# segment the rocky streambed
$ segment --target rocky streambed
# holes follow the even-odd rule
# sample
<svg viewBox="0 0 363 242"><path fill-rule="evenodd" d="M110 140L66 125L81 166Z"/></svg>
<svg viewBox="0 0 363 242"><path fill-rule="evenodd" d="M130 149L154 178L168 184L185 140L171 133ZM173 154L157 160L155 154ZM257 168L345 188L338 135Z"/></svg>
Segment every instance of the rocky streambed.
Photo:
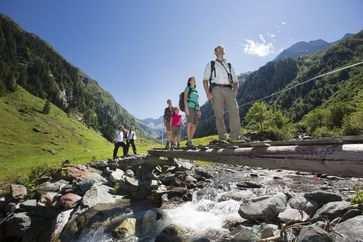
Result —
<svg viewBox="0 0 363 242"><path fill-rule="evenodd" d="M363 187L363 178L347 178L302 172L282 170L270 170L230 164L212 163L199 163L183 160L170 160L149 156L138 156L120 160L98 161L92 162L87 165L70 165L65 163L64 166L38 178L34 188L30 190L20 184L9 185L9 193L0 198L0 241L85 241L142 241L146 242L211 241L334 241L363 241L363 206L351 202L356 190Z"/></svg>

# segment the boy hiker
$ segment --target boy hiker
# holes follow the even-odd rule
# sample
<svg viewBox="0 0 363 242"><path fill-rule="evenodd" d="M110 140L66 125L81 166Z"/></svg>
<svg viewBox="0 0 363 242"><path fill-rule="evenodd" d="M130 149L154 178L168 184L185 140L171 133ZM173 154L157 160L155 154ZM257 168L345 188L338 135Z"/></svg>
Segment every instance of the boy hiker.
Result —
<svg viewBox="0 0 363 242"><path fill-rule="evenodd" d="M136 131L135 133L134 128L130 128L127 134L127 150L129 150L130 145L131 145L133 152L136 156L136 153L137 155L135 142L136 138Z"/></svg>
<svg viewBox="0 0 363 242"><path fill-rule="evenodd" d="M167 105L169 105L165 108L164 113L163 120L164 118L164 125L167 139L166 146L165 148L168 149L171 145L172 140L171 127L171 122L170 122L173 111L173 108L172 103L170 99L168 99L167 101Z"/></svg>
<svg viewBox="0 0 363 242"><path fill-rule="evenodd" d="M240 139L240 123L239 108L236 99L237 92L239 87L239 81L230 63L227 62L224 58L224 48L221 46L217 46L214 50L216 56L216 60L212 60L205 68L203 79L204 88L208 99L211 103L213 108L216 119L216 126L219 140L223 141L228 139L224 121L224 111L226 108L229 118L229 125L231 132L229 137L232 141Z"/></svg>
<svg viewBox="0 0 363 242"><path fill-rule="evenodd" d="M116 129L115 133L114 144L113 159L116 159L117 157L118 150L121 145L123 149L123 157L127 156L127 148L125 143L124 128L121 126L120 126Z"/></svg>

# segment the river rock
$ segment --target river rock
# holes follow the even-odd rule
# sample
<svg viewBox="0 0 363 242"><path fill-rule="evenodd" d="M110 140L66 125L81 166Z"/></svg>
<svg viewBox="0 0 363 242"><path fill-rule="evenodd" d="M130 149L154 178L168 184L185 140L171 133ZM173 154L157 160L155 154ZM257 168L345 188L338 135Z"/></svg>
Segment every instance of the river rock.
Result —
<svg viewBox="0 0 363 242"><path fill-rule="evenodd" d="M191 162L184 160L178 159L174 159L174 161L176 165L177 170L191 170L193 168L193 164Z"/></svg>
<svg viewBox="0 0 363 242"><path fill-rule="evenodd" d="M315 212L318 208L318 204L316 202L307 200L304 196L300 195L298 195L293 197L288 201L288 205L292 208L304 211L305 212L310 216L313 216Z"/></svg>
<svg viewBox="0 0 363 242"><path fill-rule="evenodd" d="M134 177L135 175L134 171L130 169L127 169L125 173L126 173L126 176L130 177Z"/></svg>
<svg viewBox="0 0 363 242"><path fill-rule="evenodd" d="M350 242L363 241L363 215L360 215L345 221L336 225L334 229L334 231L338 233L339 234L333 233L332 234L335 242Z"/></svg>
<svg viewBox="0 0 363 242"><path fill-rule="evenodd" d="M324 205L319 209L318 209L313 218L326 217L330 220L341 216L350 209L352 208L352 206L350 202L343 201L340 201L336 202L330 202Z"/></svg>
<svg viewBox="0 0 363 242"><path fill-rule="evenodd" d="M36 208L38 206L37 201L36 199L30 199L25 201L21 203L20 204L20 208L24 210L32 210Z"/></svg>
<svg viewBox="0 0 363 242"><path fill-rule="evenodd" d="M280 234L280 230L279 230L277 225L273 224L267 224L263 223L262 225L261 223L260 234L261 239L264 239L279 235Z"/></svg>
<svg viewBox="0 0 363 242"><path fill-rule="evenodd" d="M204 170L200 168L196 168L195 171L195 173L196 175L207 179L212 178L213 178L213 174L211 172Z"/></svg>
<svg viewBox="0 0 363 242"><path fill-rule="evenodd" d="M291 222L301 222L305 221L309 219L309 215L304 212L305 211L295 209L293 208L287 207L283 212L279 213L278 218L282 221L286 223Z"/></svg>
<svg viewBox="0 0 363 242"><path fill-rule="evenodd" d="M260 238L260 236L254 231L250 228L244 226L240 226L239 228L239 232L237 234L233 235L233 238L229 241L234 242L257 242Z"/></svg>
<svg viewBox="0 0 363 242"><path fill-rule="evenodd" d="M287 200L287 196L283 193L278 193L271 197L265 197L258 199L254 201L252 200L246 203L241 204L238 212L242 218L253 221L259 221L259 220L267 222L272 222L276 221L278 214L286 209Z"/></svg>
<svg viewBox="0 0 363 242"><path fill-rule="evenodd" d="M119 239L123 239L132 236L134 236L136 232L136 218L127 218L121 222L113 231L112 234L115 238Z"/></svg>
<svg viewBox="0 0 363 242"><path fill-rule="evenodd" d="M72 193L67 193L60 197L59 202L60 206L65 207L63 208L69 209L75 207L82 198L82 197L76 194Z"/></svg>
<svg viewBox="0 0 363 242"><path fill-rule="evenodd" d="M361 210L357 208L352 208L354 209L349 209L346 213L342 215L341 220L341 222L345 221L349 219L357 216L362 215L362 211Z"/></svg>
<svg viewBox="0 0 363 242"><path fill-rule="evenodd" d="M244 181L245 182L238 183L236 186L239 188L262 188L262 185L252 182Z"/></svg>
<svg viewBox="0 0 363 242"><path fill-rule="evenodd" d="M97 169L90 168L84 165L79 165L75 166L71 166L66 168L66 173L65 177L71 180L80 181L86 180L90 183L95 184L102 184L108 182L106 181L108 180L101 176L100 171L96 170Z"/></svg>
<svg viewBox="0 0 363 242"><path fill-rule="evenodd" d="M22 241L21 239L27 230L30 229L31 223L31 219L26 212L19 212L21 213L16 213L14 214L5 222L4 227L5 238L9 238L9 242L12 238L12 241L17 241L16 239L16 238L20 239L18 241ZM3 240L6 241L8 240Z"/></svg>
<svg viewBox="0 0 363 242"><path fill-rule="evenodd" d="M317 190L319 191L308 192L310 193L305 193L304 197L309 200L314 202L318 204L319 208L320 207L325 204L330 202L341 201L342 201L342 197L339 195L338 195L335 193L325 191L321 191Z"/></svg>
<svg viewBox="0 0 363 242"><path fill-rule="evenodd" d="M60 194L55 192L46 192L42 194L41 195L40 202L46 206L53 206L55 202L57 197L61 195Z"/></svg>
<svg viewBox="0 0 363 242"><path fill-rule="evenodd" d="M95 184L87 191L83 197L82 202L83 205L88 207L92 207L98 204L103 203L114 203L118 200L116 199L120 199L123 197L117 196L113 196L115 195L110 194L110 190L112 190L112 188L105 185L101 185Z"/></svg>
<svg viewBox="0 0 363 242"><path fill-rule="evenodd" d="M123 194L128 194L137 192L139 189L139 182L136 178L127 176L125 176L124 179L120 180L118 183L118 191Z"/></svg>
<svg viewBox="0 0 363 242"><path fill-rule="evenodd" d="M311 225L312 226L307 226L302 228L296 240L296 242L333 242L332 238L330 237L328 232L317 226Z"/></svg>
<svg viewBox="0 0 363 242"><path fill-rule="evenodd" d="M115 171L111 172L110 177L110 181L113 182L122 181L120 180L124 179L125 172L124 171L120 169L116 169Z"/></svg>
<svg viewBox="0 0 363 242"><path fill-rule="evenodd" d="M70 209L61 212L58 214L55 221L53 230L51 236L51 241L58 241L60 235L66 225L69 220L70 217L73 210L74 209Z"/></svg>
<svg viewBox="0 0 363 242"><path fill-rule="evenodd" d="M162 230L162 232L156 237L155 242L186 242L186 241L183 237L183 236L185 232L183 229L175 225L170 225L168 226Z"/></svg>
<svg viewBox="0 0 363 242"><path fill-rule="evenodd" d="M158 217L156 212L152 210L147 210L149 211L146 211L143 217L142 224L142 233L145 235L149 235L153 233L156 229L157 223L157 219Z"/></svg>
<svg viewBox="0 0 363 242"><path fill-rule="evenodd" d="M10 186L11 194L12 198L16 200L23 200L27 195L27 190L25 186L17 184L11 184Z"/></svg>
<svg viewBox="0 0 363 242"><path fill-rule="evenodd" d="M219 201L235 200L238 201L245 201L251 199L251 197L254 197L254 193L250 190L247 190L243 191L230 191L223 194L221 196L218 200Z"/></svg>
<svg viewBox="0 0 363 242"><path fill-rule="evenodd" d="M62 189L70 184L68 181L62 179L55 182L50 182L48 181L41 184L37 187L37 191L40 193L51 192L60 192Z"/></svg>

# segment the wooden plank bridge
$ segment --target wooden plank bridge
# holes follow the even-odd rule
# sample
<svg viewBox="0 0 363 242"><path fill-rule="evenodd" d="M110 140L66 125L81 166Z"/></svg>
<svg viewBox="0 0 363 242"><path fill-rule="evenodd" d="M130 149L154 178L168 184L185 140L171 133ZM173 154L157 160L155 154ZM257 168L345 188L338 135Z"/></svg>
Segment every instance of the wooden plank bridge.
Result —
<svg viewBox="0 0 363 242"><path fill-rule="evenodd" d="M280 141L264 142L252 142L248 143L240 142L228 144L212 144L205 146L201 146L194 149L167 150L163 149L154 149L149 151L150 155L161 157L190 159L195 160L212 161L226 163L237 163L243 165L273 169L283 169L303 171L347 177L363 177L363 136L348 136L350 137L328 138L305 140Z"/></svg>

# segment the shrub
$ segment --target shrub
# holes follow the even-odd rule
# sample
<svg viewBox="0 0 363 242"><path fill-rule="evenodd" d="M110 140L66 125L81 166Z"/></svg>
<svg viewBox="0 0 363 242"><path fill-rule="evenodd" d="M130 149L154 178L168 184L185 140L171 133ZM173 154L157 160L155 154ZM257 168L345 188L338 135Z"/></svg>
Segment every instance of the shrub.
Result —
<svg viewBox="0 0 363 242"><path fill-rule="evenodd" d="M346 135L358 135L363 134L363 111L360 111L352 113L344 119L343 124L343 134Z"/></svg>
<svg viewBox="0 0 363 242"><path fill-rule="evenodd" d="M50 112L50 101L47 99L44 105L42 112L45 114L49 114Z"/></svg>

